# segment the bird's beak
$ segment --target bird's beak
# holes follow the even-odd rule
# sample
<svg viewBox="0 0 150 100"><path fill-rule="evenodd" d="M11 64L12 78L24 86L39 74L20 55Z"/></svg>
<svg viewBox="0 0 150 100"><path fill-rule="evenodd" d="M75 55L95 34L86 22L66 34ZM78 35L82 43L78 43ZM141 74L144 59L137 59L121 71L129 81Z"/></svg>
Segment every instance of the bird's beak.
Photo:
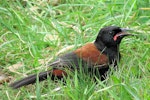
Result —
<svg viewBox="0 0 150 100"><path fill-rule="evenodd" d="M129 31L134 31L132 29L126 28L121 28L122 31L120 35L118 35L122 37L123 35L123 37L126 36L135 36L132 34L126 33Z"/></svg>
<svg viewBox="0 0 150 100"><path fill-rule="evenodd" d="M114 36L113 40L114 39L115 42L118 38L122 38L126 36L135 36L132 34L127 33L127 31L132 31L132 29L126 28L121 28L122 32L120 32Z"/></svg>
<svg viewBox="0 0 150 100"><path fill-rule="evenodd" d="M132 29L126 28L122 28L120 29L124 32L128 31L132 31Z"/></svg>

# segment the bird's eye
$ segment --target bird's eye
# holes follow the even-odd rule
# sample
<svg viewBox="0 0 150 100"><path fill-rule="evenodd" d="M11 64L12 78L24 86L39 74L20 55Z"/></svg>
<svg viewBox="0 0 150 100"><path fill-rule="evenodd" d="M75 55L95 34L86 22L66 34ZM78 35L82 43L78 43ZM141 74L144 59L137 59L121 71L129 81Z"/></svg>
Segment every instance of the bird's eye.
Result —
<svg viewBox="0 0 150 100"><path fill-rule="evenodd" d="M109 31L109 34L112 36L116 35L115 34L115 32L113 31Z"/></svg>
<svg viewBox="0 0 150 100"><path fill-rule="evenodd" d="M109 34L113 36L114 34L114 32L113 31L109 31Z"/></svg>
<svg viewBox="0 0 150 100"><path fill-rule="evenodd" d="M110 31L109 34L112 34L112 31Z"/></svg>

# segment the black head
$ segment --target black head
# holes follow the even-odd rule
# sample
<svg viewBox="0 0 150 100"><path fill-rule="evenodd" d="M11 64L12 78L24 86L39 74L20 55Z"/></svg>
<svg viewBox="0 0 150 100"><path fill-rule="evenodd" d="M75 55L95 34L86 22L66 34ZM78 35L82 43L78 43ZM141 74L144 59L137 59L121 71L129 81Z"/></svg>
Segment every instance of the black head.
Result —
<svg viewBox="0 0 150 100"><path fill-rule="evenodd" d="M119 45L123 37L130 35L132 34L128 34L124 31L127 31L127 29L125 29L115 26L107 26L109 27L105 27L101 29L95 41L95 43L99 44L99 42L102 42L105 46L110 47L111 46L115 46Z"/></svg>

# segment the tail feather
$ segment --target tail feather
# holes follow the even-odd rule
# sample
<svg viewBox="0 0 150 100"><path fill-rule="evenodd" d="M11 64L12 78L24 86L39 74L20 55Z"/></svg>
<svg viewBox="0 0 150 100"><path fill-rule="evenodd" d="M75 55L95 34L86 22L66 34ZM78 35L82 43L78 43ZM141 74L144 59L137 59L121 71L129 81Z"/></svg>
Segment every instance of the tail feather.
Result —
<svg viewBox="0 0 150 100"><path fill-rule="evenodd" d="M42 72L38 74L31 75L21 80L15 82L11 84L10 83L10 87L14 88L15 89L19 88L23 86L25 86L31 84L36 83L37 76L39 79L39 81L43 81L43 80L47 79L51 72L52 71L44 71L46 72Z"/></svg>

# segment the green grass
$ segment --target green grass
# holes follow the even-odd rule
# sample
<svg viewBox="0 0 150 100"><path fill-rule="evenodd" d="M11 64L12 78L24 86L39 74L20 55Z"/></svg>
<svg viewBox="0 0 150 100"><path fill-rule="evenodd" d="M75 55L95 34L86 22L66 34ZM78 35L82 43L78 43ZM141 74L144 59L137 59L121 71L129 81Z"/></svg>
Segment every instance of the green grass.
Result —
<svg viewBox="0 0 150 100"><path fill-rule="evenodd" d="M99 84L95 84L89 77L83 75L83 76L79 78L83 73L76 72L72 75L66 79L66 86L60 80L56 83L49 80L36 85L32 85L22 88L18 90L13 90L9 87L7 82L0 86L0 100L30 100L34 99L45 100L113 100L149 100L150 96L150 80L150 24L150 0L81 0L59 0L54 5L54 2L46 0L1 0L0 3L0 67L1 71L0 71L13 77L13 79L19 79L26 75L38 72L46 69L45 63L53 59L57 56L57 52L62 50L65 47L73 46L72 50L78 47L78 44L82 45L88 42L94 41L100 28L111 25L116 25L122 27L128 27L136 30L131 34L137 34L137 37L126 38L121 42L120 49L122 58L117 71L112 70L113 74L110 74L108 79L104 82L97 80ZM18 69L14 69L15 71L10 70L10 66L18 64L21 63ZM59 87L59 90L55 90Z"/></svg>

